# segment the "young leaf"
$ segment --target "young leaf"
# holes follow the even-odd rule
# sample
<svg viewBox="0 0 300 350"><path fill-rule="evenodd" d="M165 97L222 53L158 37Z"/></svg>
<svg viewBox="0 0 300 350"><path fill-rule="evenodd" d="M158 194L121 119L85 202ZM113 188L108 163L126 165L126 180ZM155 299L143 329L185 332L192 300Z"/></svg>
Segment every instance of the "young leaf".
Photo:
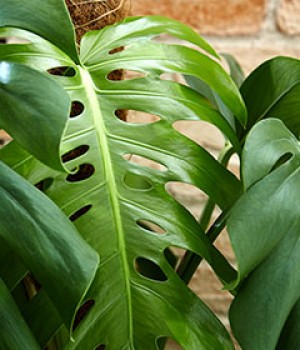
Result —
<svg viewBox="0 0 300 350"><path fill-rule="evenodd" d="M291 132L278 120L270 119L258 123L252 130L247 138L243 157L243 177L247 190L233 208L228 224L228 229L232 245L236 255L241 283L230 311L231 324L235 335L243 349L274 350L291 311L298 301L300 296L300 282L299 273L300 259L299 234L300 230L299 217L300 148L297 140ZM290 336L286 331L285 339ZM292 343L292 338L287 341Z"/></svg>
<svg viewBox="0 0 300 350"><path fill-rule="evenodd" d="M210 101L220 112L229 123L235 131L235 125L236 123L233 110L229 108L218 94L213 88L203 80L196 77L192 76L185 75L184 77L189 86L190 86L199 93ZM232 56L228 54L222 54L222 57L224 57L228 64L230 69L230 76L235 84L239 88L241 84L244 79L244 75L242 70L240 66L236 60ZM225 136L229 137L225 133Z"/></svg>
<svg viewBox="0 0 300 350"><path fill-rule="evenodd" d="M227 53L222 53L221 55L225 60L228 66L230 71L230 75L233 80L239 89L245 79L245 75L239 63L235 58L235 57Z"/></svg>

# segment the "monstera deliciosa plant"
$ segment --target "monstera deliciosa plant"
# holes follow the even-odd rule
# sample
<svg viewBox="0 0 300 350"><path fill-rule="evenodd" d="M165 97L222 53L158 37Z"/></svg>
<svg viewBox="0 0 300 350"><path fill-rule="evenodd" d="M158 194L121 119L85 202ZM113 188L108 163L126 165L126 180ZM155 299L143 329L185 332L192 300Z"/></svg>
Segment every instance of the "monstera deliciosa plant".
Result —
<svg viewBox="0 0 300 350"><path fill-rule="evenodd" d="M163 349L167 338L173 338L183 349L235 349L227 330L213 313L186 285L202 257L208 262L222 283L235 296L229 315L233 332L243 349L294 349L299 342L299 288L297 243L299 232L298 208L299 128L298 122L300 65L298 59L278 58L267 62L255 71L242 83L240 74L235 82L219 63L220 56L191 29L173 20L160 17L135 17L97 31L86 33L77 49L73 27L63 0L0 1L0 37L15 37L23 41L0 46L0 125L15 138L0 151L1 191L0 228L1 234L0 347L4 349L84 349L88 350ZM218 162L204 149L175 130L173 126L177 120L204 120L216 126L225 135L226 147ZM192 184L210 196L204 222L200 223L170 195L167 184L174 181ZM236 271L212 243L226 225L237 260ZM158 121L141 124L125 122L117 118L117 112L123 109L139 111L157 116ZM241 179L236 178L225 166L234 152L241 156ZM139 73L138 77L121 81L111 81L108 74L119 68ZM153 41L159 34L168 34L192 44L195 48ZM190 87L162 78L163 73L184 74ZM207 229L209 213L215 203L222 213ZM155 169L131 161L134 155L156 162ZM171 247L187 250L182 260L176 263Z"/></svg>

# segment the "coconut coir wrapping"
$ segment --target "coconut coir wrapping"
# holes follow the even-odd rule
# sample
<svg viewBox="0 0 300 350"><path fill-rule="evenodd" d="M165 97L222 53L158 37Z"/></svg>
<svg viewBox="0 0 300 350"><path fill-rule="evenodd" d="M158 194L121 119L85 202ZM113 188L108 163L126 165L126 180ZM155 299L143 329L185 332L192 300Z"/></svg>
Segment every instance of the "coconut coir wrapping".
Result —
<svg viewBox="0 0 300 350"><path fill-rule="evenodd" d="M101 29L107 25L113 24L125 18L130 12L130 0L65 0L67 6L75 28L76 34L76 40L79 45L82 36L88 31ZM112 80L122 80L124 77L124 70L115 70L108 75L108 78ZM126 120L126 111L122 110L117 110L116 114L121 120ZM115 50L122 50L119 48Z"/></svg>
<svg viewBox="0 0 300 350"><path fill-rule="evenodd" d="M97 30L102 28L107 25L113 24L119 21L129 15L130 5L130 0L65 0L67 5L73 22L76 30L77 42L79 42L82 36L87 32L91 30Z"/></svg>

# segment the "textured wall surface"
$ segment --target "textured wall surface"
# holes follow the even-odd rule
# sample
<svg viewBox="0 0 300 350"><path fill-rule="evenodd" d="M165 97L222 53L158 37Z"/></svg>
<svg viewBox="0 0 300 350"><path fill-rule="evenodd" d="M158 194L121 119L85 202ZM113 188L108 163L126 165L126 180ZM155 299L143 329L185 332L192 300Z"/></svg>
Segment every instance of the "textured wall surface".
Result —
<svg viewBox="0 0 300 350"><path fill-rule="evenodd" d="M144 0L140 1L133 1L134 12L146 14L160 14L175 18L196 28L203 34L215 34L224 36L228 35L243 34L250 34L259 31L265 16L266 5L266 0L214 0L210 1L204 0Z"/></svg>
<svg viewBox="0 0 300 350"><path fill-rule="evenodd" d="M287 55L300 58L300 0L294 0L179 0L131 0L133 15L152 14L165 15L179 20L193 27L211 43L218 51L225 51L234 54L248 73L263 61L277 55Z"/></svg>

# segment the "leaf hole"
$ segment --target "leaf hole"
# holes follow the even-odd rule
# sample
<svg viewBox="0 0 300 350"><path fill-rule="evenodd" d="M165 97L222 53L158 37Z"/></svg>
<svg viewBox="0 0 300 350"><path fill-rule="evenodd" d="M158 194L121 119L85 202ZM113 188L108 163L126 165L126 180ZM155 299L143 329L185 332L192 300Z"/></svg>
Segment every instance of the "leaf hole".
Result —
<svg viewBox="0 0 300 350"><path fill-rule="evenodd" d="M164 254L167 261L174 270L176 270L180 264L180 263L182 259L185 255L187 251L184 249L176 247L170 246L164 250Z"/></svg>
<svg viewBox="0 0 300 350"><path fill-rule="evenodd" d="M21 37L13 36L7 36L5 37L0 37L0 44L11 45L15 44L20 45L25 44L29 44L32 42L28 40ZM2 30L4 29L2 28L1 28ZM15 29L14 31L16 31Z"/></svg>
<svg viewBox="0 0 300 350"><path fill-rule="evenodd" d="M67 66L58 66L47 70L47 72L51 75L58 76L73 77L76 75L76 71L73 67Z"/></svg>
<svg viewBox="0 0 300 350"><path fill-rule="evenodd" d="M167 232L162 227L155 223L151 221L147 220L137 220L136 222L138 226L142 227L141 228L150 232L153 232L159 234L164 234Z"/></svg>
<svg viewBox="0 0 300 350"><path fill-rule="evenodd" d="M127 110L121 109L119 109L115 111L115 116L119 119L125 122L127 121Z"/></svg>
<svg viewBox="0 0 300 350"><path fill-rule="evenodd" d="M153 184L147 179L144 177L143 176L128 172L127 172L124 177L124 182L127 187L134 190L145 191L147 191L153 188Z"/></svg>
<svg viewBox="0 0 300 350"><path fill-rule="evenodd" d="M171 181L166 183L165 188L167 193L170 195L180 204L187 210L197 219L200 217L202 208L203 208L207 200L207 195L201 190L197 187L191 184L175 181Z"/></svg>
<svg viewBox="0 0 300 350"><path fill-rule="evenodd" d="M137 164L143 166L153 169L163 171L167 171L168 169L167 167L160 163L156 161L138 155L132 154L126 154L122 156L124 157L123 158L129 162Z"/></svg>
<svg viewBox="0 0 300 350"><path fill-rule="evenodd" d="M166 276L162 270L157 264L150 260L142 257L140 257L135 260L135 268L138 273L143 276L149 279L157 281L164 282L168 280L167 276Z"/></svg>
<svg viewBox="0 0 300 350"><path fill-rule="evenodd" d="M159 350L184 350L179 344L172 339L167 337L162 337L158 339L157 338L156 344L156 348Z"/></svg>
<svg viewBox="0 0 300 350"><path fill-rule="evenodd" d="M290 152L286 152L288 153L283 154L276 162L270 171L270 173L277 169L279 167L283 165L289 161L293 156L294 155Z"/></svg>
<svg viewBox="0 0 300 350"><path fill-rule="evenodd" d="M216 156L220 152L218 151L224 147L225 140L223 135L219 129L215 126L208 122L204 121L188 120L189 121L179 120L173 123L172 126L176 131L185 136L196 143L200 145L207 150L212 154Z"/></svg>
<svg viewBox="0 0 300 350"><path fill-rule="evenodd" d="M4 146L12 140L12 137L4 130L0 129L0 147Z"/></svg>
<svg viewBox="0 0 300 350"><path fill-rule="evenodd" d="M79 170L75 173L73 174L69 174L66 179L69 182L76 182L88 179L89 178L95 173L95 169L93 165L89 164L82 164L79 166Z"/></svg>
<svg viewBox="0 0 300 350"><path fill-rule="evenodd" d="M128 49L128 48L132 47L132 43L131 45L122 46L116 47L112 49L108 52L111 55L113 55Z"/></svg>
<svg viewBox="0 0 300 350"><path fill-rule="evenodd" d="M91 299L89 300L88 300L83 304L80 307L77 312L75 316L73 327L73 331L76 329L81 322L86 316L91 309L95 304L95 300Z"/></svg>
<svg viewBox="0 0 300 350"><path fill-rule="evenodd" d="M82 114L85 108L83 104L84 103L82 103L78 101L72 101L70 113L70 118L74 118Z"/></svg>
<svg viewBox="0 0 300 350"><path fill-rule="evenodd" d="M97 350L105 350L106 348L107 347L103 344L102 344L98 346L94 349Z"/></svg>
<svg viewBox="0 0 300 350"><path fill-rule="evenodd" d="M40 284L34 277L30 271L22 280L22 283L25 290L26 296L29 299L27 300L32 300L38 293L41 289L41 285Z"/></svg>
<svg viewBox="0 0 300 350"><path fill-rule="evenodd" d="M87 205L83 207L74 212L69 218L72 222L76 220L88 212L92 207L92 205Z"/></svg>
<svg viewBox="0 0 300 350"><path fill-rule="evenodd" d="M46 178L42 180L34 185L36 188L43 192L44 192L50 188L54 181L54 179L52 178Z"/></svg>
<svg viewBox="0 0 300 350"><path fill-rule="evenodd" d="M117 70L114 70L110 72L106 75L106 79L112 81L117 81L124 80L125 74L124 70L120 69L115 69Z"/></svg>
<svg viewBox="0 0 300 350"><path fill-rule="evenodd" d="M145 77L147 75L143 72L131 70L118 69L110 72L106 75L106 78L111 81L130 80L132 80Z"/></svg>
<svg viewBox="0 0 300 350"><path fill-rule="evenodd" d="M90 147L87 145L82 145L64 154L61 158L62 158L62 162L64 163L77 158L83 155L88 152L88 151Z"/></svg>
<svg viewBox="0 0 300 350"><path fill-rule="evenodd" d="M120 47L118 47L113 49L109 51L109 54L112 55L117 53L123 51L124 47L122 46Z"/></svg>
<svg viewBox="0 0 300 350"><path fill-rule="evenodd" d="M145 77L146 75L145 73L140 71L128 70L126 68L125 73L124 80L131 80Z"/></svg>
<svg viewBox="0 0 300 350"><path fill-rule="evenodd" d="M180 74L176 73L165 72L167 73L162 73L159 78L162 80L171 81L179 82L183 85L186 85L186 83L184 79Z"/></svg>
<svg viewBox="0 0 300 350"><path fill-rule="evenodd" d="M157 122L161 120L162 119L158 116L144 112L135 110L127 110L127 116L126 120L128 123L135 124L152 124Z"/></svg>

